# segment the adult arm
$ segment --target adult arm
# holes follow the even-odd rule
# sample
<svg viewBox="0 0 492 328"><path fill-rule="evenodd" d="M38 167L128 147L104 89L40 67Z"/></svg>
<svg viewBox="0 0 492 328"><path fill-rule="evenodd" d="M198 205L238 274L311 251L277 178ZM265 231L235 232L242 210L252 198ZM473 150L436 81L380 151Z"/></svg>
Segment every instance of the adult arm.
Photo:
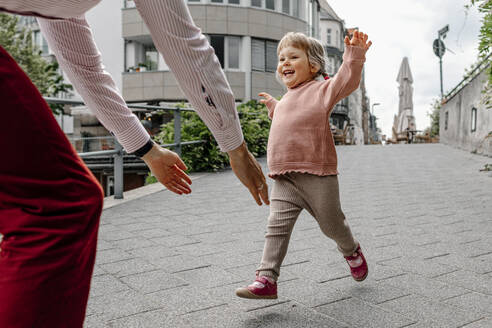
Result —
<svg viewBox="0 0 492 328"><path fill-rule="evenodd" d="M115 135L127 152L131 153L143 148L150 138L138 119L130 110L121 96L110 74L104 70L100 54L93 38L91 30L84 17L52 20L42 18L38 18L39 25L51 49L54 53L61 68L67 76L88 107L105 127ZM178 194L187 193L191 191L188 185L191 181L183 171L185 167L178 155L153 144L153 156L144 156L143 159L160 182L170 190Z"/></svg>
<svg viewBox="0 0 492 328"><path fill-rule="evenodd" d="M195 110L211 131L221 150L228 153L232 169L240 180L248 189L260 206L262 201L268 204L268 194L264 176L259 165L245 145L232 91L213 49L201 31L194 23L188 8L184 0L135 0L136 7L149 30L155 45L174 74L183 92Z"/></svg>

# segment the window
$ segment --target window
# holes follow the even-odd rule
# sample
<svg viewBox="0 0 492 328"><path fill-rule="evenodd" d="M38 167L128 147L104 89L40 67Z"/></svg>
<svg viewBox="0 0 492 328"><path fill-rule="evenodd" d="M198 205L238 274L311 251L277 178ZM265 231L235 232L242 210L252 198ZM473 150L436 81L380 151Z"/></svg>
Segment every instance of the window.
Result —
<svg viewBox="0 0 492 328"><path fill-rule="evenodd" d="M239 59L240 47L240 37L227 37L228 45L227 50L228 48L228 63L227 68L232 69L239 69L240 67Z"/></svg>
<svg viewBox="0 0 492 328"><path fill-rule="evenodd" d="M266 8L268 9L275 10L275 0L266 0Z"/></svg>
<svg viewBox="0 0 492 328"><path fill-rule="evenodd" d="M159 54L154 45L153 44L151 45L146 45L144 46L145 58L145 66L148 71L155 71L158 69L159 55Z"/></svg>
<svg viewBox="0 0 492 328"><path fill-rule="evenodd" d="M37 31L33 31L32 34L32 40L34 45L41 51L43 55L47 55L49 52L49 50L48 45L46 40L42 35L40 31L39 30Z"/></svg>
<svg viewBox="0 0 492 328"><path fill-rule="evenodd" d="M231 4L238 4L239 5L240 4L240 0L229 0L228 3Z"/></svg>
<svg viewBox="0 0 492 328"><path fill-rule="evenodd" d="M299 4L300 6L299 0L293 0L293 13L292 15L296 17L299 17Z"/></svg>
<svg viewBox="0 0 492 328"><path fill-rule="evenodd" d="M329 76L333 76L335 73L335 58L331 56L327 58L326 65L326 71Z"/></svg>
<svg viewBox="0 0 492 328"><path fill-rule="evenodd" d="M335 46L338 47L339 45L339 32L337 29L336 31Z"/></svg>
<svg viewBox="0 0 492 328"><path fill-rule="evenodd" d="M471 132L475 132L476 131L477 117L477 110L476 108L472 108L471 115Z"/></svg>
<svg viewBox="0 0 492 328"><path fill-rule="evenodd" d="M222 68L224 68L224 36L211 35L210 38L210 43L213 48L214 48L216 56L218 57L220 63Z"/></svg>
<svg viewBox="0 0 492 328"><path fill-rule="evenodd" d="M444 129L447 130L448 128L448 123L449 113L447 112L445 112L445 122L444 122L445 124Z"/></svg>
<svg viewBox="0 0 492 328"><path fill-rule="evenodd" d="M241 37L232 36L212 35L208 37L211 45L214 49L217 57L223 69L240 69L240 51Z"/></svg>
<svg viewBox="0 0 492 328"><path fill-rule="evenodd" d="M136 6L133 0L125 0L124 3L124 8L135 8Z"/></svg>
<svg viewBox="0 0 492 328"><path fill-rule="evenodd" d="M258 7L262 7L262 0L251 0L251 6Z"/></svg>
<svg viewBox="0 0 492 328"><path fill-rule="evenodd" d="M257 39L252 39L252 70L258 71L275 72L277 67L277 46L278 42L274 41L265 40Z"/></svg>
<svg viewBox="0 0 492 328"><path fill-rule="evenodd" d="M327 44L330 45L331 45L331 31L332 31L329 27L327 30Z"/></svg>
<svg viewBox="0 0 492 328"><path fill-rule="evenodd" d="M252 53L252 70L260 71L264 71L265 69L265 41L263 40L256 39L252 39L251 43Z"/></svg>
<svg viewBox="0 0 492 328"><path fill-rule="evenodd" d="M290 0L283 0L282 3L282 12L286 14L290 14Z"/></svg>
<svg viewBox="0 0 492 328"><path fill-rule="evenodd" d="M266 41L266 71L271 72L275 72L277 67L278 60L277 55L277 42L273 41Z"/></svg>

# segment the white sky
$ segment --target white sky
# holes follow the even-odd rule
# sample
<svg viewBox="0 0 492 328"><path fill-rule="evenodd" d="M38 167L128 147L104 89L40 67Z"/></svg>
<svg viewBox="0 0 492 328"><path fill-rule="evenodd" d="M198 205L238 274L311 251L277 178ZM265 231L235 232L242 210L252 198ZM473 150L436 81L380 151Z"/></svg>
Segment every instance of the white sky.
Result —
<svg viewBox="0 0 492 328"><path fill-rule="evenodd" d="M444 43L454 54L447 50L443 57L443 88L445 94L457 85L462 79L466 68L477 61L478 51L478 39L482 16L474 5L466 14L464 6L471 2L468 0L327 0L340 18L344 20L346 27L359 27L360 31L368 34L373 43L366 56L365 83L371 103L382 103L374 108L374 112L378 119L377 124L387 136L391 136L391 130L394 114L398 114L398 84L396 80L403 57L408 57L414 82L413 87L414 114L418 131L430 126L430 120L427 114L430 110L433 99L440 96L439 58L433 54L432 41L437 38L437 31L448 24L450 29Z"/></svg>

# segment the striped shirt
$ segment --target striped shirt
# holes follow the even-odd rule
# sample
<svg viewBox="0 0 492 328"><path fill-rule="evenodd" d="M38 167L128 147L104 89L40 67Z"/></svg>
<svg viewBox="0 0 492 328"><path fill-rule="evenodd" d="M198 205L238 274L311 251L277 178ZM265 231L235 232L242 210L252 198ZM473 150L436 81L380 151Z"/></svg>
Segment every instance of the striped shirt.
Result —
<svg viewBox="0 0 492 328"><path fill-rule="evenodd" d="M100 0L0 0L0 10L21 14L38 15L38 22L42 32L63 70L88 107L108 130L114 133L127 152L131 153L139 149L149 140L149 136L137 118L126 105L110 74L104 70L100 54L93 38L91 29L84 16L85 12L97 4ZM244 141L237 113L233 94L212 47L193 21L188 8L184 0L135 0L136 7L149 30L155 45L174 74L182 90L201 118L210 129L222 151L228 151L236 148Z"/></svg>

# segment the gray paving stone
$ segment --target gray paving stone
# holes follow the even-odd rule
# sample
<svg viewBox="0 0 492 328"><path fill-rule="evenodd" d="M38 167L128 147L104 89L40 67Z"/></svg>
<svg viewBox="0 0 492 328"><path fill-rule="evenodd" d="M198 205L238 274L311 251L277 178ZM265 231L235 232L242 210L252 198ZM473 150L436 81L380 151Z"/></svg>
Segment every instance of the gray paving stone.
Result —
<svg viewBox="0 0 492 328"><path fill-rule="evenodd" d="M119 261L105 264L103 264L100 266L104 272L109 273L114 276L119 278L130 275L156 270L158 267L153 264L141 259L135 258L137 259L132 259Z"/></svg>
<svg viewBox="0 0 492 328"><path fill-rule="evenodd" d="M185 280L175 276L167 273L161 270L151 271L127 276L120 278L123 282L135 290L141 292L139 293L147 294L155 292L162 290L175 288L189 285L189 283Z"/></svg>
<svg viewBox="0 0 492 328"><path fill-rule="evenodd" d="M218 287L236 282L241 281L241 278L231 273L214 266L206 266L208 267L203 267L185 271L174 273L173 276L178 277L187 282L199 288L203 288Z"/></svg>
<svg viewBox="0 0 492 328"><path fill-rule="evenodd" d="M130 288L119 280L111 275L107 274L93 277L91 284L90 297L96 297L104 295L110 295L119 292L124 291Z"/></svg>
<svg viewBox="0 0 492 328"><path fill-rule="evenodd" d="M387 311L379 307L371 305L358 299L351 298L320 306L315 308L315 310L334 318L351 326L372 327L378 328L383 327L404 327L415 322L415 321L403 315L400 315L393 312Z"/></svg>
<svg viewBox="0 0 492 328"><path fill-rule="evenodd" d="M362 283L355 282L348 274L348 269L335 244L321 233L315 220L305 211L298 218L281 272L278 299L261 301L241 299L235 296L235 289L250 284L261 257L269 208L257 206L231 170L203 175L193 183L193 193L183 198L164 190L103 211L97 258L85 327L229 327L233 328L276 327L402 327L492 327L489 311L492 283L492 202L485 190L492 190L492 178L477 171L488 159L441 145L393 145L389 147L338 147L340 195L343 209L356 238L360 241L369 263L369 277ZM266 173L265 158L259 160ZM273 180L268 179L269 189Z"/></svg>
<svg viewBox="0 0 492 328"><path fill-rule="evenodd" d="M122 317L126 317L140 313L149 311L159 309L165 301L157 297L145 296L135 291L129 290L116 293L91 298L88 304L88 310L101 321L107 321Z"/></svg>
<svg viewBox="0 0 492 328"><path fill-rule="evenodd" d="M405 275L391 278L384 280L386 284L405 289L417 294L438 300L446 299L455 296L461 295L466 293L470 290L451 284L447 284L439 280L427 278L422 276L411 274L407 274Z"/></svg>
<svg viewBox="0 0 492 328"><path fill-rule="evenodd" d="M486 317L481 319L463 326L463 328L488 328L492 327L492 317Z"/></svg>
<svg viewBox="0 0 492 328"><path fill-rule="evenodd" d="M121 240L111 241L111 244L116 248L122 249L122 250L126 251L140 248L145 247L155 246L156 244L153 240L145 239L147 238L137 237L132 237L134 238L123 239Z"/></svg>
<svg viewBox="0 0 492 328"><path fill-rule="evenodd" d="M411 295L379 304L384 308L410 317L416 321L436 322L440 324L446 324L448 328L457 327L461 327L466 324L474 321L483 317L483 315L479 313L467 310L464 310L441 302L437 302L425 297L416 295Z"/></svg>
<svg viewBox="0 0 492 328"><path fill-rule="evenodd" d="M485 316L492 316L492 296L474 292L465 294L445 300L445 303L464 309L470 310L470 311L482 313Z"/></svg>
<svg viewBox="0 0 492 328"><path fill-rule="evenodd" d="M109 249L98 251L96 255L96 264L101 265L107 263L108 263L129 259L134 257L134 256L127 252L121 249L115 248L111 248L113 249Z"/></svg>
<svg viewBox="0 0 492 328"><path fill-rule="evenodd" d="M434 278L450 285L455 285L472 290L478 292L487 294L492 296L492 279L485 275L481 275L468 271L461 270L453 272Z"/></svg>

